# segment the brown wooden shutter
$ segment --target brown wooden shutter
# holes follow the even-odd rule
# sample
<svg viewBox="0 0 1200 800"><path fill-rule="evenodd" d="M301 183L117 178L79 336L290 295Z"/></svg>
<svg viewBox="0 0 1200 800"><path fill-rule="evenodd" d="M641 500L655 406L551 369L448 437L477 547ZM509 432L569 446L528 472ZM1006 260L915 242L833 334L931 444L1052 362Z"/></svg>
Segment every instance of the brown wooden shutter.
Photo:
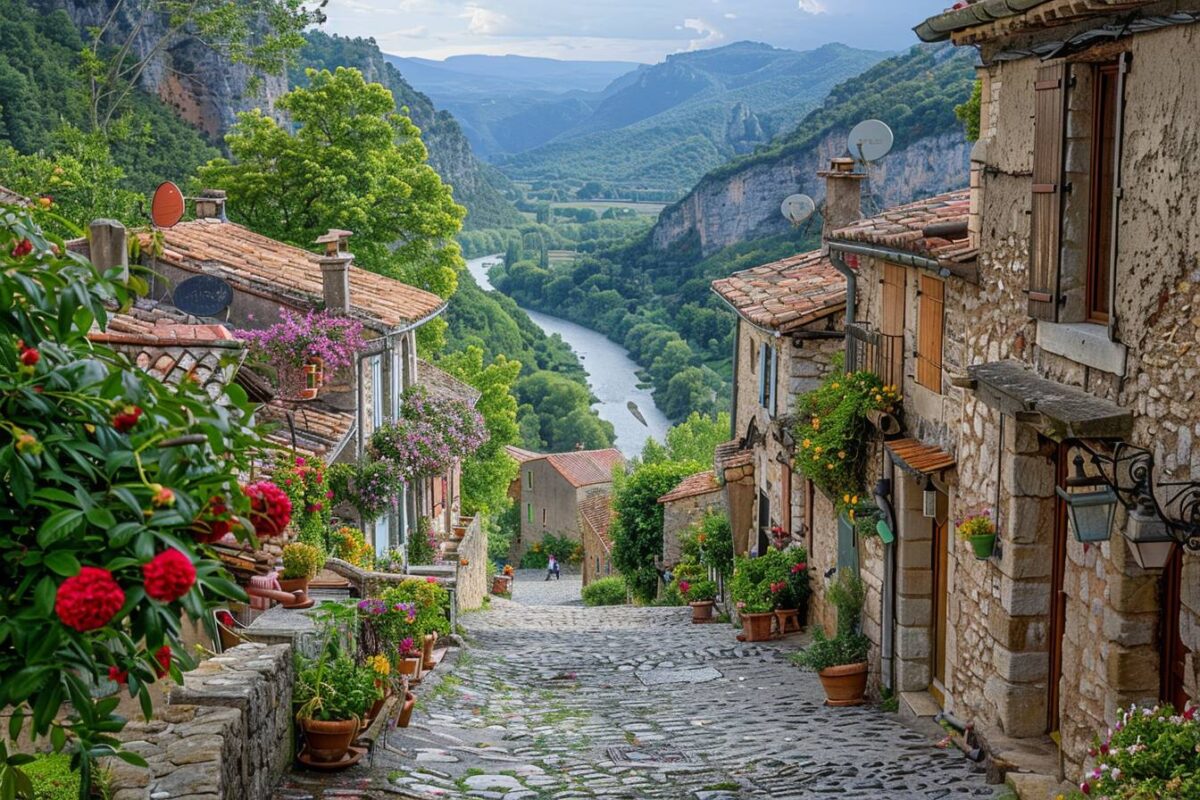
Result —
<svg viewBox="0 0 1200 800"><path fill-rule="evenodd" d="M902 386L904 370L904 338L906 294L906 268L886 261L883 265L881 316L879 331L881 338L879 345L879 376L888 385Z"/></svg>
<svg viewBox="0 0 1200 800"><path fill-rule="evenodd" d="M941 393L941 373L943 348L944 292L945 286L944 282L934 277L921 274L919 286L920 294L918 325L918 346L916 379L919 384L937 393Z"/></svg>
<svg viewBox="0 0 1200 800"><path fill-rule="evenodd" d="M1063 198L1064 147L1066 108L1067 64L1061 63L1038 68L1035 84L1035 131L1028 292L1028 309L1031 317L1052 321L1057 319L1060 248Z"/></svg>

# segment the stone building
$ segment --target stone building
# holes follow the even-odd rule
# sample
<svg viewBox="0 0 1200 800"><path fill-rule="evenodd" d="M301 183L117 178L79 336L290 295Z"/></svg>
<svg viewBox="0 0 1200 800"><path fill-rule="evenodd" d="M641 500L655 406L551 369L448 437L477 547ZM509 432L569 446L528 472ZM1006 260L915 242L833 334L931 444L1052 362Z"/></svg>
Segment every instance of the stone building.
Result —
<svg viewBox="0 0 1200 800"><path fill-rule="evenodd" d="M564 537L583 545L583 535L580 510L585 499L598 494L611 495L613 470L624 467L625 461L618 449L609 449L549 454L543 454L509 446L506 451L520 464L519 474L510 487L509 495L517 503L520 516L520 529L509 556L512 563L519 563L523 555L549 535Z"/></svg>
<svg viewBox="0 0 1200 800"><path fill-rule="evenodd" d="M461 518L462 508L462 460L456 460L443 474L425 479L418 491L422 516L430 518L434 532L446 536ZM460 402L474 409L481 396L481 392L452 375L422 359L418 359L417 366L420 385L425 387L432 398Z"/></svg>
<svg viewBox="0 0 1200 800"><path fill-rule="evenodd" d="M582 573L582 585L586 586L595 580L617 574L612 564L612 543L609 532L614 515L611 493L595 493L582 501L579 506L579 527L582 537L583 554Z"/></svg>
<svg viewBox="0 0 1200 800"><path fill-rule="evenodd" d="M701 521L710 511L725 511L725 495L714 471L710 469L685 478L669 492L658 498L658 504L663 505L663 547L661 557L663 565L672 566L678 563L681 557L681 540L684 533L690 528Z"/></svg>

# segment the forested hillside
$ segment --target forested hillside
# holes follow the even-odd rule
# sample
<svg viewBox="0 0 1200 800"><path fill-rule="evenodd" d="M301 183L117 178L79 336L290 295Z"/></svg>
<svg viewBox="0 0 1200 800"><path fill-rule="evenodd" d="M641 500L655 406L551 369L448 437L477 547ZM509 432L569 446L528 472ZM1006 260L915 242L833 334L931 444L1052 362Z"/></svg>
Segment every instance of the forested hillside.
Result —
<svg viewBox="0 0 1200 800"><path fill-rule="evenodd" d="M884 54L832 44L807 52L783 50L752 42L740 42L723 47L669 56L663 63L638 71L593 98L573 97L592 106L591 112L544 146L498 161L506 176L528 184L570 187L598 181L606 197L673 199L692 186L706 171L741 153L747 153L789 129L839 82L882 60Z"/></svg>
<svg viewBox="0 0 1200 800"><path fill-rule="evenodd" d="M968 57L954 55L950 49L918 47L834 88L827 101L776 144L721 167L707 175L685 201L664 212L652 233L615 246L603 247L568 264L547 264L523 257L492 273L493 284L525 306L543 310L586 324L624 345L652 380L660 407L674 420L681 420L691 410L710 411L726 407L734 317L709 290L713 278L819 246L820 216L798 229L784 224L778 206L787 194L818 185L817 170L832 156L846 152L845 136L854 121L874 116L888 122L896 132L897 148L873 168L868 210L965 185L967 143L953 109L971 94L972 72ZM737 223L740 206L750 206L755 223Z"/></svg>

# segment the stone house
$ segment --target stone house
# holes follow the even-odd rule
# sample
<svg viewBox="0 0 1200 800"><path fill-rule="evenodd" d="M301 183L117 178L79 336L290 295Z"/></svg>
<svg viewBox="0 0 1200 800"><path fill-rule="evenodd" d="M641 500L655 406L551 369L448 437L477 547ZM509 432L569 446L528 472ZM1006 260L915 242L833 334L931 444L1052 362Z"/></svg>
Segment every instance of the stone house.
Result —
<svg viewBox="0 0 1200 800"><path fill-rule="evenodd" d="M520 465L518 476L511 484L509 494L517 504L520 517L520 528L509 555L510 561L516 564L535 545L539 545L547 535L567 538L582 545L583 539L580 511L581 505L587 498L599 494L611 496L613 469L625 467L624 457L615 449L546 454L537 453L510 446L506 450Z"/></svg>
<svg viewBox="0 0 1200 800"><path fill-rule="evenodd" d="M663 565L672 566L680 561L682 536L689 528L698 523L711 511L725 511L725 496L722 486L713 470L708 470L685 478L669 492L658 498L658 504L663 505L663 547L661 557Z"/></svg>
<svg viewBox="0 0 1200 800"><path fill-rule="evenodd" d="M320 456L328 463L357 460L365 450L366 440L377 427L398 416L403 390L419 383L415 330L443 312L447 304L435 295L354 266L348 246L350 231L332 231L320 240L326 251L320 255L261 235L225 219L223 192L205 192L195 203L195 219L156 231L156 239L139 233L141 261L151 274L149 296L109 334L118 335L123 323L127 334L153 337L155 324L202 323L227 329L264 327L279 321L282 308L301 313L321 308L337 310L363 322L367 344L352 368L327 377L317 400L296 402L277 398L263 380L243 369L236 376L251 398L262 403L260 415L279 424L275 439L302 452ZM383 515L365 532L378 553L401 545L419 515L429 516L432 506L416 491L408 490L397 505L398 512ZM71 244L101 266L125 262L124 231L118 224L101 222L93 225L92 238ZM165 372L209 368L175 347L167 355L179 361ZM147 352L135 362L163 369ZM184 283L200 276L201 282Z"/></svg>
<svg viewBox="0 0 1200 800"><path fill-rule="evenodd" d="M582 501L579 506L580 521L579 525L582 536L583 555L582 572L582 585L586 586L597 579L618 574L614 569L612 561L612 544L609 532L614 515L611 493L595 493Z"/></svg>

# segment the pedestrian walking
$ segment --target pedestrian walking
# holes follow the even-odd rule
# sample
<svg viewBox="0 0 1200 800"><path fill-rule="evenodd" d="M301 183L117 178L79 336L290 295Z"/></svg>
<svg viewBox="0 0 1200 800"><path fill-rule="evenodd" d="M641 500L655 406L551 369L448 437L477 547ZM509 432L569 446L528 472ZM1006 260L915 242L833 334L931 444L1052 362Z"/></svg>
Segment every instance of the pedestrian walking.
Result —
<svg viewBox="0 0 1200 800"><path fill-rule="evenodd" d="M549 581L552 577L556 580L560 580L561 577L559 564L556 557L552 554L548 558L547 574L545 580L545 581Z"/></svg>

